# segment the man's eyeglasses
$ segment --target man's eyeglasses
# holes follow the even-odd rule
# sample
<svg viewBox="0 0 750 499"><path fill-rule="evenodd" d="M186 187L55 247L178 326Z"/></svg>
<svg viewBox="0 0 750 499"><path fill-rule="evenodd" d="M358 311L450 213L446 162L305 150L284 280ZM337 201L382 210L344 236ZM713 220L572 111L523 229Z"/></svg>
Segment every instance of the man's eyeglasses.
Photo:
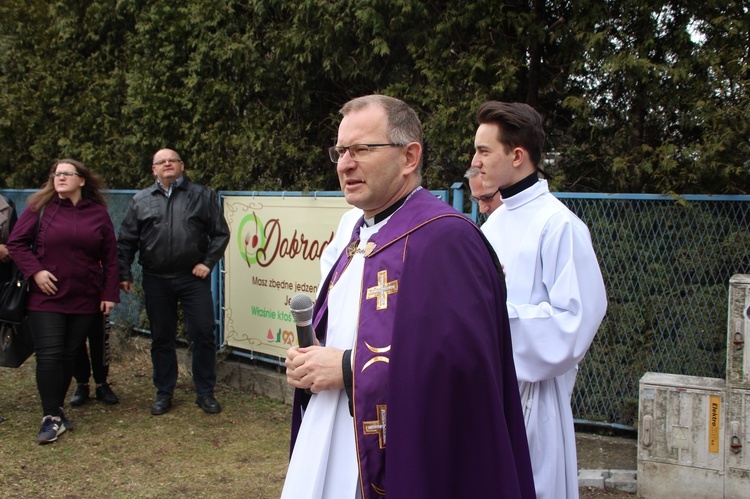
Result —
<svg viewBox="0 0 750 499"><path fill-rule="evenodd" d="M168 164L175 163L179 163L183 161L180 159L173 158L171 159L166 159L154 162L152 166L160 166L170 163Z"/></svg>
<svg viewBox="0 0 750 499"><path fill-rule="evenodd" d="M81 176L80 174L76 172L71 172L63 171L61 172L57 172L51 173L51 177L53 177L57 178L64 177L68 178L74 176Z"/></svg>
<svg viewBox="0 0 750 499"><path fill-rule="evenodd" d="M478 203L481 201L485 202L489 202L499 193L499 189L491 194L487 194L479 196L470 196L470 200L474 203Z"/></svg>
<svg viewBox="0 0 750 499"><path fill-rule="evenodd" d="M348 151L352 160L358 161L363 160L368 157L372 151L372 148L383 147L401 147L407 144L395 143L384 143L382 144L355 144L348 146L333 146L328 149L330 159L334 163L338 163L341 157Z"/></svg>

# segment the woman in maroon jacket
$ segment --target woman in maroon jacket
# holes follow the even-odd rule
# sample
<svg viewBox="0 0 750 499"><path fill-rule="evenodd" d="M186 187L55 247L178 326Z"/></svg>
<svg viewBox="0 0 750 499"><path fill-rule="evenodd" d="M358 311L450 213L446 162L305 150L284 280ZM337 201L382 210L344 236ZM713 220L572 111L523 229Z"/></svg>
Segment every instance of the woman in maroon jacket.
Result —
<svg viewBox="0 0 750 499"><path fill-rule="evenodd" d="M37 440L40 445L52 442L67 429L74 429L62 410L80 347L99 312L109 313L119 299L116 240L113 226L101 190L105 187L102 179L76 160L64 159L52 165L49 180L28 199L28 206L20 216L7 245L11 257L21 271L31 282L27 308L29 323L34 336L37 361L37 384L43 411L42 425Z"/></svg>

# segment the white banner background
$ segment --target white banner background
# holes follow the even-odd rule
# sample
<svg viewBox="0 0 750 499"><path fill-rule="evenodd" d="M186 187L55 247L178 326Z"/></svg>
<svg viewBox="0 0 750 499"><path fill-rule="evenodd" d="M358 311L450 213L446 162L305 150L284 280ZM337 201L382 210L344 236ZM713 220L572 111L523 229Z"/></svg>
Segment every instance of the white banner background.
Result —
<svg viewBox="0 0 750 499"><path fill-rule="evenodd" d="M299 293L307 293L314 301L321 280L320 269L320 254L330 241L342 215L351 208L342 197L287 197L223 196L224 213L231 230L231 240L224 255L224 339L229 346L284 358L289 347L297 344L296 329L289 310L289 299Z"/></svg>

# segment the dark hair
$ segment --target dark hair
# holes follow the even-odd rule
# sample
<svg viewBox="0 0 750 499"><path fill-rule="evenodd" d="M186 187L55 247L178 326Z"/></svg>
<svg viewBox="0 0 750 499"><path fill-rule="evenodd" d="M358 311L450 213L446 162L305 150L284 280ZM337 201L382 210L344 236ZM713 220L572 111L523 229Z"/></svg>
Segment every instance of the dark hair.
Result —
<svg viewBox="0 0 750 499"><path fill-rule="evenodd" d="M523 103L511 103L495 101L487 101L480 106L477 112L477 119L480 124L497 124L499 128L498 140L505 148L507 152L516 147L520 147L526 150L536 169L543 173L540 166L545 139L545 134L542 124L542 119L538 112L528 105Z"/></svg>
<svg viewBox="0 0 750 499"><path fill-rule="evenodd" d="M32 211L38 211L52 200L56 193L52 174L56 171L57 166L61 164L71 164L76 170L80 177L84 179L85 183L81 190L81 195L82 199L88 199L95 203L107 208L107 204L101 191L107 189L104 180L98 175L93 172L82 163L73 159L61 159L52 164L48 180L43 185L37 192L29 196L27 203Z"/></svg>

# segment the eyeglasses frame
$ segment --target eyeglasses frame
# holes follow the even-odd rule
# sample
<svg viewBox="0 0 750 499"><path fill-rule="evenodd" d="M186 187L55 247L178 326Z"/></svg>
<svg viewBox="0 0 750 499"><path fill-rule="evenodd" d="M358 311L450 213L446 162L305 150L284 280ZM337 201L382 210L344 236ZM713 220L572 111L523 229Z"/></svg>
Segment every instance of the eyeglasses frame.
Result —
<svg viewBox="0 0 750 499"><path fill-rule="evenodd" d="M177 158L169 158L152 163L152 166L161 166L167 164L177 163L181 163L183 162L181 159Z"/></svg>
<svg viewBox="0 0 750 499"><path fill-rule="evenodd" d="M402 147L409 144L397 143L366 144L359 143L357 144L352 144L348 146L333 146L328 148L329 157L334 164L338 164L342 156L347 152L349 152L351 158L356 161L356 155L352 155L351 151L351 147L364 146L368 148L368 156L371 151L369 149L375 147ZM343 152L339 152L339 150L343 150ZM337 154L337 158L333 157Z"/></svg>
<svg viewBox="0 0 750 499"><path fill-rule="evenodd" d="M489 202L493 200L496 195L500 192L500 191L499 187L495 192L491 194L487 194L480 196L470 196L470 201L477 204L481 201L488 203Z"/></svg>
<svg viewBox="0 0 750 499"><path fill-rule="evenodd" d="M81 177L82 175L80 173L76 172L52 172L49 177L55 178L66 177L66 178L70 177L75 176Z"/></svg>

